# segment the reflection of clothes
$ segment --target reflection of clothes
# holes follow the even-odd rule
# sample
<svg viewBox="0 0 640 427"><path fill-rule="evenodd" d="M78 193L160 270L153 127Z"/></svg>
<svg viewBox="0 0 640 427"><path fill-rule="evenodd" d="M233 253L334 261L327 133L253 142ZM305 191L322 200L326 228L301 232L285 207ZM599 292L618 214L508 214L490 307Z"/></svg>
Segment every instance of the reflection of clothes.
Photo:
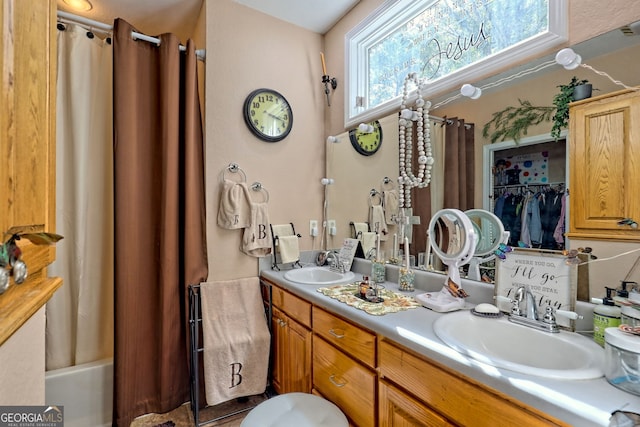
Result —
<svg viewBox="0 0 640 427"><path fill-rule="evenodd" d="M494 213L499 219L502 215L504 204L504 202L505 198L501 196L496 199L496 202L494 208Z"/></svg>
<svg viewBox="0 0 640 427"><path fill-rule="evenodd" d="M540 213L542 229L542 239L541 241L543 249L558 249L558 243L564 244L564 239L560 242L556 241L554 234L560 220L564 218L562 214L562 202L563 196L552 189L541 195L540 202Z"/></svg>
<svg viewBox="0 0 640 427"><path fill-rule="evenodd" d="M510 232L509 245L512 246L516 246L520 235L521 223L521 219L518 213L521 200L521 196L510 194L505 194L499 198L502 199L502 211L499 217L504 225L505 230Z"/></svg>
<svg viewBox="0 0 640 427"><path fill-rule="evenodd" d="M561 210L560 217L556 226L553 236L556 241L559 245L564 245L564 228L565 224L564 217L565 219L566 200L566 194L563 194L561 198Z"/></svg>
<svg viewBox="0 0 640 427"><path fill-rule="evenodd" d="M520 240L531 247L540 247L542 230L541 227L539 203L538 197L529 193L525 198L522 209L522 222Z"/></svg>

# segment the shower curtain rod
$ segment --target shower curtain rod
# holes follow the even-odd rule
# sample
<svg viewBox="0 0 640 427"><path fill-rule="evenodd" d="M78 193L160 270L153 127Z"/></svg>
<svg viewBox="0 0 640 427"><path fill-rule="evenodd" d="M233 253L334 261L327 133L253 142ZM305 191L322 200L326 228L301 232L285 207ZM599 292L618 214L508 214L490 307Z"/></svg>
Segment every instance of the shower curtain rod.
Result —
<svg viewBox="0 0 640 427"><path fill-rule="evenodd" d="M77 15L62 11L58 11L57 16L62 19L70 22L85 25L103 32L108 33L113 30L113 26L108 24L93 20ZM148 36L144 34L132 31L131 36L134 40L138 39L159 45L161 42L159 38ZM204 61L206 56L206 49L197 49L195 52L198 59ZM184 45L179 45L180 51L185 51L186 49Z"/></svg>

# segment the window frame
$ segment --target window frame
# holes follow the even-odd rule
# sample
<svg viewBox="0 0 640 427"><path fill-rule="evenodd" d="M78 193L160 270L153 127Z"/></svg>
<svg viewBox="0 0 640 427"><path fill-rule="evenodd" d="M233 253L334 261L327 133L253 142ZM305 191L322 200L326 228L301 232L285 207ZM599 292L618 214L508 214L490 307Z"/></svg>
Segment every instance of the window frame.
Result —
<svg viewBox="0 0 640 427"><path fill-rule="evenodd" d="M346 81L344 119L346 128L384 116L400 108L401 96L397 96L371 108L357 106L357 98L367 94L367 86L369 79L368 49L435 3L440 0L387 0L381 6L345 35L345 77ZM462 84L473 82L537 57L555 47L559 46L568 40L568 0L548 0L548 29L535 36L486 57L447 75L430 82L424 96L431 97L459 88Z"/></svg>

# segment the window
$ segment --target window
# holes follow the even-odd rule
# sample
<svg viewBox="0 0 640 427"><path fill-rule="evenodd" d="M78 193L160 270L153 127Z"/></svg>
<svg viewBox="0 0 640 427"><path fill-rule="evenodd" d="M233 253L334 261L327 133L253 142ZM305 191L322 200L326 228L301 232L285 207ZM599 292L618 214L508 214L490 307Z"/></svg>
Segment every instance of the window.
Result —
<svg viewBox="0 0 640 427"><path fill-rule="evenodd" d="M567 0L389 0L368 18L346 35L347 79L349 84L345 122L347 126L383 115L399 107L405 77L411 72L416 72L428 85L427 96L459 88L462 84L474 81L474 77L484 76L558 45L567 40Z"/></svg>

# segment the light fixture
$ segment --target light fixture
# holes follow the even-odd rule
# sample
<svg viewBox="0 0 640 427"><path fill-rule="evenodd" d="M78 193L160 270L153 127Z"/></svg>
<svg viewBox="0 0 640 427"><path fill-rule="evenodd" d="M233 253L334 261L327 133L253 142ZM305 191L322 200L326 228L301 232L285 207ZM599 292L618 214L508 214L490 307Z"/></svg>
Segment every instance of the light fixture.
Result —
<svg viewBox="0 0 640 427"><path fill-rule="evenodd" d="M358 127L359 130L364 133L371 133L374 131L374 127L370 124L365 123L361 123Z"/></svg>
<svg viewBox="0 0 640 427"><path fill-rule="evenodd" d="M570 48L564 48L559 51L555 56L555 60L558 64L563 66L567 70L572 70L578 67L581 63L582 59L580 55L576 53Z"/></svg>
<svg viewBox="0 0 640 427"><path fill-rule="evenodd" d="M327 137L326 142L329 143L336 143L338 142L338 138L335 136L331 136L331 135Z"/></svg>
<svg viewBox="0 0 640 427"><path fill-rule="evenodd" d="M482 91L481 89L470 84L465 84L461 87L460 92L462 96L468 97L471 99L477 99L482 95Z"/></svg>
<svg viewBox="0 0 640 427"><path fill-rule="evenodd" d="M93 7L90 1L88 0L63 0L63 2L72 8L77 10L84 11L88 11L92 9Z"/></svg>

